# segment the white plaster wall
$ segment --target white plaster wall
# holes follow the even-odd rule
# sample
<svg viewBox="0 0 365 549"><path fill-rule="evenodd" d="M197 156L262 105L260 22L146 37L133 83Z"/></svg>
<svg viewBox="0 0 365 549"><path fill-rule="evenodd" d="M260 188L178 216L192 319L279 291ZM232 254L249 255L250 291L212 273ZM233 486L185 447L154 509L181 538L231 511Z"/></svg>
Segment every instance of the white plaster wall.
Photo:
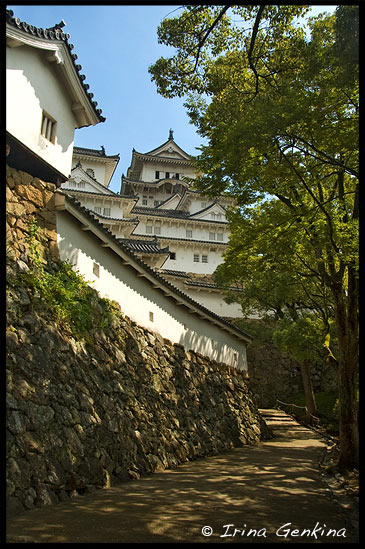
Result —
<svg viewBox="0 0 365 549"><path fill-rule="evenodd" d="M103 215L103 208L110 208L110 215L109 217L121 219L123 218L123 214L122 209L119 202L114 201L114 202L106 197L104 198L100 197L94 198L88 197L82 198L78 197L78 199L84 206L93 211L95 207L101 207L101 215Z"/></svg>
<svg viewBox="0 0 365 549"><path fill-rule="evenodd" d="M232 318L242 317L242 310L238 303L226 304L223 299L224 298L215 293L202 290L198 291L190 288L185 291L190 297L210 310L223 317Z"/></svg>
<svg viewBox="0 0 365 549"><path fill-rule="evenodd" d="M220 263L224 262L221 253L217 252L211 252L204 247L199 247L196 245L193 247L181 246L174 244L168 244L170 252L175 252L176 256L176 260L167 259L164 265L164 269L168 269L201 274L212 274ZM208 255L208 263L202 263L202 255ZM199 262L194 262L194 254L199 255Z"/></svg>
<svg viewBox="0 0 365 549"><path fill-rule="evenodd" d="M103 185L105 185L105 166L99 162L94 161L90 160L86 160L82 159L80 161L82 169L85 171L89 168L93 169L95 174L94 177L97 181ZM73 159L72 163L72 167L73 169L78 161L74 159Z"/></svg>
<svg viewBox="0 0 365 549"><path fill-rule="evenodd" d="M6 47L6 125L9 132L30 149L67 177L71 171L75 121L71 108L71 103L61 81L57 77L51 63L44 59L41 52L34 48L25 45L15 48ZM54 144L41 136L42 108L57 122L56 140ZM42 53L47 56L47 51Z"/></svg>
<svg viewBox="0 0 365 549"><path fill-rule="evenodd" d="M135 270L127 265L123 265L121 259L109 249L101 247L97 238L88 231L81 231L79 225L69 213L60 210L57 214L57 227L60 256L62 260L69 260L102 296L116 300L121 306L123 313L142 326L156 332L175 343L181 343L186 350L192 349L215 360L229 364L240 369L247 369L246 348L244 342L213 324L190 313L185 307L179 306L171 299L155 288L144 278L136 276ZM93 262L100 264L100 275L97 279L93 274ZM153 321L150 320L150 313L153 313Z"/></svg>
<svg viewBox="0 0 365 549"><path fill-rule="evenodd" d="M240 306L236 303L228 304L223 301L223 296L203 289L199 290L200 291L191 288L187 288L184 284L183 279L169 279L172 284L183 291L186 294L199 303L220 316L230 318L242 318L242 311Z"/></svg>
<svg viewBox="0 0 365 549"><path fill-rule="evenodd" d="M205 226L193 221L190 222L185 220L181 221L177 218L172 218L168 219L163 217L155 218L157 217L151 218L153 226L161 223L161 235L166 237L179 238L187 238L186 230L192 230L192 240L201 240L214 243L217 239L210 240L210 232L214 233L223 232L223 238L222 242L228 242L229 234L228 226L218 223L206 226ZM145 235L146 233L147 218L141 217L137 230L136 228L136 234Z"/></svg>
<svg viewBox="0 0 365 549"><path fill-rule="evenodd" d="M160 172L160 179L164 178L166 172L170 172L170 176L176 173L182 174L179 177L187 176L195 179L195 173L193 169L188 166L170 165L166 164L166 162L160 161L162 162L144 163L141 174L141 180L148 182L156 181L155 174L156 170Z"/></svg>
<svg viewBox="0 0 365 549"><path fill-rule="evenodd" d="M80 195L76 198L83 206L94 212L94 207L101 207L101 213L103 216L103 208L110 208L110 217L119 219L123 219L123 209L120 201L115 200L109 195L105 193L105 197L96 196L94 197ZM102 193L103 189L97 188L97 184L90 183L83 174L76 174L72 178L61 185L61 190L75 190L86 191L92 193ZM84 184L83 188L79 186L80 182Z"/></svg>

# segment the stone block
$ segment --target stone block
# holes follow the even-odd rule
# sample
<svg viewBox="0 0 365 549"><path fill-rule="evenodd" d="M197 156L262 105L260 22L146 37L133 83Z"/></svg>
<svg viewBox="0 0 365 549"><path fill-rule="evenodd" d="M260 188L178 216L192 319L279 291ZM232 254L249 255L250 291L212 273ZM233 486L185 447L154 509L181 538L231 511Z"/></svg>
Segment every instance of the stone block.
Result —
<svg viewBox="0 0 365 549"><path fill-rule="evenodd" d="M15 187L14 192L25 201L31 202L39 208L44 206L43 197L42 192L36 188L32 185L26 184L17 184Z"/></svg>
<svg viewBox="0 0 365 549"><path fill-rule="evenodd" d="M12 496L10 496L6 501L6 512L7 516L14 516L24 512L25 508L21 501L20 501L18 497Z"/></svg>

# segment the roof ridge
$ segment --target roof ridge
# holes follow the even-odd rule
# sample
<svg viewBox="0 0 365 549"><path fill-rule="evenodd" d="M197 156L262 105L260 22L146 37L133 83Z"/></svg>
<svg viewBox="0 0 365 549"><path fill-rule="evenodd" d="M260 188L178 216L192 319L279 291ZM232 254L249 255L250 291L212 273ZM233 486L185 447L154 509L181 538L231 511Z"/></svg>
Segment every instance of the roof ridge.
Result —
<svg viewBox="0 0 365 549"><path fill-rule="evenodd" d="M77 154L82 154L81 150L82 151L86 151L89 152L96 153L97 156L105 158L113 158L120 157L120 153L116 153L115 155L106 155L105 150L106 149L102 146L100 150L98 149L93 149L91 148L74 146L73 148L73 152Z"/></svg>

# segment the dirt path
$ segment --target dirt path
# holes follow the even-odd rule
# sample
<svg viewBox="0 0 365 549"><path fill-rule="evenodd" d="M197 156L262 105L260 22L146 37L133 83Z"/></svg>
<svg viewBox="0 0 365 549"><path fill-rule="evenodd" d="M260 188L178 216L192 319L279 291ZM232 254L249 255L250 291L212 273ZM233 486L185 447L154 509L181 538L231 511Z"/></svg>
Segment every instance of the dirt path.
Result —
<svg viewBox="0 0 365 549"><path fill-rule="evenodd" d="M87 495L79 496L71 501L28 511L7 521L7 542L76 543L88 542L151 543L191 542L288 543L358 543L358 538L342 510L332 498L326 485L321 479L318 466L326 444L320 436L299 424L283 412L275 410L261 410L273 432L274 438L257 445L238 448L220 455L190 462L179 467Z"/></svg>

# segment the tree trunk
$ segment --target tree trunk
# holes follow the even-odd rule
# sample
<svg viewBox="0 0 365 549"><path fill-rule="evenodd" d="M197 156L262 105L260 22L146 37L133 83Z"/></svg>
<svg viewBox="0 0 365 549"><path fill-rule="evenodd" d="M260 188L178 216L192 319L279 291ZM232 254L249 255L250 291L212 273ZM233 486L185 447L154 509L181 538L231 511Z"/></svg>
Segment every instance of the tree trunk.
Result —
<svg viewBox="0 0 365 549"><path fill-rule="evenodd" d="M314 420L313 416L317 417L317 410L312 382L310 375L310 364L308 360L304 360L302 364L300 364L302 378L305 396L306 407L307 409L306 415L306 419L307 423L312 424Z"/></svg>
<svg viewBox="0 0 365 549"><path fill-rule="evenodd" d="M356 280L349 271L348 296L344 295L343 291L336 287L332 288L334 298L339 350L338 373L339 417L340 451L338 466L340 471L349 470L359 466L359 444L358 421L357 388L356 380L358 368L359 351L358 346L358 310L356 284Z"/></svg>
<svg viewBox="0 0 365 549"><path fill-rule="evenodd" d="M340 360L339 363L339 423L340 445L340 452L338 466L340 471L350 470L359 466L359 445L358 422L358 414L356 382L356 370L349 364L350 360L346 361Z"/></svg>

